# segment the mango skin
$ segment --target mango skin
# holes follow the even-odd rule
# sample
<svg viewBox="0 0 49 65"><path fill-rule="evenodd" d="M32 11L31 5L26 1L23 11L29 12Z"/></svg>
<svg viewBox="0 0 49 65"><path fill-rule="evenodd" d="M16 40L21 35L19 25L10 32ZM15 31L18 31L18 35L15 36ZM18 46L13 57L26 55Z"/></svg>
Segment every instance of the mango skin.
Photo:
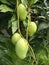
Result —
<svg viewBox="0 0 49 65"><path fill-rule="evenodd" d="M24 21L26 19L27 13L26 8L23 4L19 4L18 9L19 17L21 21Z"/></svg>
<svg viewBox="0 0 49 65"><path fill-rule="evenodd" d="M24 59L26 56L28 49L28 44L27 40L26 40L23 38L21 38L17 43L15 48L17 56L21 59Z"/></svg>
<svg viewBox="0 0 49 65"><path fill-rule="evenodd" d="M35 22L30 22L28 26L28 35L30 36L34 35L34 32L35 34L37 30L37 26Z"/></svg>
<svg viewBox="0 0 49 65"><path fill-rule="evenodd" d="M14 44L18 43L17 42L21 37L22 36L18 33L15 33L12 37L12 43Z"/></svg>

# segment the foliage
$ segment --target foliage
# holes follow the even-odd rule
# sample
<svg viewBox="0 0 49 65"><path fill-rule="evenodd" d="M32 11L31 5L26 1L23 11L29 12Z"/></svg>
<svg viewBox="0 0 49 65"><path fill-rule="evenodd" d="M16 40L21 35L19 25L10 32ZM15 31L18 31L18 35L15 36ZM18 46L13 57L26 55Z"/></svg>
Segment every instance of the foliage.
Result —
<svg viewBox="0 0 49 65"><path fill-rule="evenodd" d="M49 65L49 1L47 0L18 0L18 3L17 2L17 0L0 0L0 65ZM27 35L26 33L26 29L28 24L28 19L32 21L33 21L37 24L38 28L37 32L32 36L28 38L29 43L31 47L30 48L27 54L27 57L26 58L22 60L18 58L15 52L15 47L12 43L11 41L11 37L14 33L19 31L20 32L21 32L22 35L25 39ZM27 10L30 14L29 15L30 15L30 19L29 18L27 15L27 17L25 21L20 21L18 24L18 19L17 8L17 4L21 4L19 3L23 3L24 5L25 7L26 5ZM20 31L19 30L20 27Z"/></svg>

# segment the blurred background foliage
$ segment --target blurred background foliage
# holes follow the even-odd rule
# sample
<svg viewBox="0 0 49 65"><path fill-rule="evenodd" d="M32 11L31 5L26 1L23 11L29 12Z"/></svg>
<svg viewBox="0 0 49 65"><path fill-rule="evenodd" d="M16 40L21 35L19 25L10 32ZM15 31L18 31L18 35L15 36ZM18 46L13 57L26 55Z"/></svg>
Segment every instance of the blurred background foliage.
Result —
<svg viewBox="0 0 49 65"><path fill-rule="evenodd" d="M20 59L16 56L15 51L15 46L12 44L11 39L12 34L13 34L17 31L18 27L18 23L15 11L16 4L16 0L0 0L0 65L36 65L34 60L34 63L33 60L32 55L29 50L29 53L28 51L27 57L23 60ZM32 14L30 14L32 22L33 21L35 21L38 27L38 29L35 35L31 37L29 37L29 43L32 47L34 51L36 58L36 59L38 63L38 65L49 65L49 0L19 0L19 4L20 2L23 3L26 7L27 3L27 1L30 8L30 13ZM21 25L20 26L22 35L25 37L25 36L24 33L25 35L25 30L27 23L20 22Z"/></svg>

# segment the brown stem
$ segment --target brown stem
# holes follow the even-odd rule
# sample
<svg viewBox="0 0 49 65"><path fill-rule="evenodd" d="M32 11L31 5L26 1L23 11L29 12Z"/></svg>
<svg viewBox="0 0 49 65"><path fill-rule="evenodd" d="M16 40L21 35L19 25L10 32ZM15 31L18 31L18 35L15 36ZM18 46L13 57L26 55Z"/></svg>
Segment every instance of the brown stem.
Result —
<svg viewBox="0 0 49 65"><path fill-rule="evenodd" d="M36 63L36 65L38 65L38 61L37 63L36 58L34 52L34 51L30 45L28 44L30 51L32 55L32 57ZM29 23L31 22L30 10L30 7L28 7L28 25L29 27ZM28 41L28 28L27 26L26 34L26 38Z"/></svg>

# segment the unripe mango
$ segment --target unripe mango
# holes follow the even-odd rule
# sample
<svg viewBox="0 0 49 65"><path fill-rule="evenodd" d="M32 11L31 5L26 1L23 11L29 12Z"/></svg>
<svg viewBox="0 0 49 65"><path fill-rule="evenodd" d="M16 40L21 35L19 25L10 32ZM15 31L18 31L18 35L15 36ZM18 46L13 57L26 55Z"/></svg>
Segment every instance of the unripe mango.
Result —
<svg viewBox="0 0 49 65"><path fill-rule="evenodd" d="M19 16L20 20L24 21L26 19L27 13L26 8L23 4L19 4L18 9Z"/></svg>
<svg viewBox="0 0 49 65"><path fill-rule="evenodd" d="M35 22L30 22L28 26L28 32L29 36L35 35L33 34L36 32L37 28L37 26Z"/></svg>
<svg viewBox="0 0 49 65"><path fill-rule="evenodd" d="M26 39L22 38L17 42L17 43L15 48L17 56L21 59L24 59L26 56L28 49L28 43Z"/></svg>
<svg viewBox="0 0 49 65"><path fill-rule="evenodd" d="M21 37L22 36L18 33L15 33L12 37L12 43L14 44L18 43L17 42Z"/></svg>

